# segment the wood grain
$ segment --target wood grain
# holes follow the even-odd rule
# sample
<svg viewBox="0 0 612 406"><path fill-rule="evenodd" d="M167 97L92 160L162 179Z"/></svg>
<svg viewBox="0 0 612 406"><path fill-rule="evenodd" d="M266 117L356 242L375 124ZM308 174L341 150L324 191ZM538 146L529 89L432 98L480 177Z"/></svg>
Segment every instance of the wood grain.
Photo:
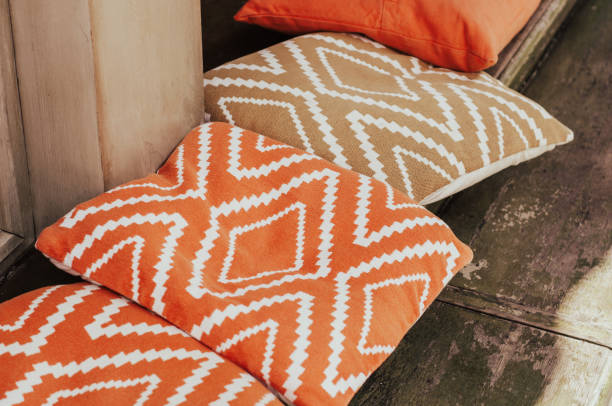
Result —
<svg viewBox="0 0 612 406"><path fill-rule="evenodd" d="M0 0L0 229L6 230L25 239L31 239L33 235L33 225L28 175L20 105L14 58L14 51L8 0Z"/></svg>
<svg viewBox="0 0 612 406"><path fill-rule="evenodd" d="M79 203L123 182L142 176L157 169L184 135L203 118L202 53L199 1L127 0L90 1L84 0L11 0L17 64L22 101L23 117L32 188L35 224L37 233Z"/></svg>
<svg viewBox="0 0 612 406"><path fill-rule="evenodd" d="M200 123L203 117L203 78L200 9L200 2L196 0L185 0L174 2L163 0L106 0L90 2L96 73L96 85L100 139L105 189L111 188L132 179L144 176L158 168L187 132Z"/></svg>
<svg viewBox="0 0 612 406"><path fill-rule="evenodd" d="M42 0L10 0L23 117L33 199L34 215L37 232L65 213L76 204L103 191L103 180L98 139L92 43L88 4L82 0L60 0L49 2Z"/></svg>

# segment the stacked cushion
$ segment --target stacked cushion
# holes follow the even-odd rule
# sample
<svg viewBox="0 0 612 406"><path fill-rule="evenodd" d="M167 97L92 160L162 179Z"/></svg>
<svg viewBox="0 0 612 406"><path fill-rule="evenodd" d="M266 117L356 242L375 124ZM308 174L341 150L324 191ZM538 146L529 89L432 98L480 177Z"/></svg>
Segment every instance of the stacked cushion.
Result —
<svg viewBox="0 0 612 406"><path fill-rule="evenodd" d="M541 106L505 86L485 73L467 74L435 68L413 57L404 55L357 35L341 33L322 33L301 36L213 69L205 74L205 96L206 110L212 120L228 122L257 132L320 156L338 165L387 182L422 204L432 203L465 188L502 169L538 155L572 139L572 132L547 113Z"/></svg>
<svg viewBox="0 0 612 406"><path fill-rule="evenodd" d="M159 314L217 352L231 360L296 404L345 404L372 371L378 367L453 275L471 259L471 250L459 241L442 221L389 185L338 167L311 154L228 124L208 123L189 134L157 174L123 185L79 206L41 234L36 247L62 267L115 290Z"/></svg>
<svg viewBox="0 0 612 406"><path fill-rule="evenodd" d="M71 285L47 287L33 291L1 304L0 349L0 405L50 405L59 403L63 405L142 405L146 404L281 405L274 395L247 373L222 358L161 318L103 288L90 284L81 283Z"/></svg>
<svg viewBox="0 0 612 406"><path fill-rule="evenodd" d="M249 0L236 15L235 19L288 33L297 34L318 31L355 32L364 34L377 41L438 66L465 71L479 71L495 64L499 52L525 24L538 5L539 0L413 0L409 1L395 0L367 0L353 1L348 6L345 2L334 0Z"/></svg>

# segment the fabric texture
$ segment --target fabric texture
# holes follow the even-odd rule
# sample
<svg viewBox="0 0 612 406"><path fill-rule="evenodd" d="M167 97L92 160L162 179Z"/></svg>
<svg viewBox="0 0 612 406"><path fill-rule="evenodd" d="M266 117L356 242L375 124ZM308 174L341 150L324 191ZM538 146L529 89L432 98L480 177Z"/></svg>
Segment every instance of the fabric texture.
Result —
<svg viewBox="0 0 612 406"><path fill-rule="evenodd" d="M441 220L386 184L332 165L323 159L249 131L224 123L207 123L189 133L157 174L123 185L78 206L52 226L42 232L36 247L61 265L141 303L274 388L289 401L299 405L346 404L370 373L384 361L407 331L457 271L472 258L470 249L459 241Z"/></svg>
<svg viewBox="0 0 612 406"><path fill-rule="evenodd" d="M499 53L524 26L539 4L539 0L415 0L411 1L391 0L360 0L349 3L333 0L249 0L235 16L237 20L292 34L299 34L320 31L351 32L362 33L383 44L441 67L471 72L482 70L495 64Z"/></svg>
<svg viewBox="0 0 612 406"><path fill-rule="evenodd" d="M86 283L47 287L30 292L0 304L2 319L0 328L0 404L5 405L191 405L197 404L218 405L283 405L272 393L250 375L213 352L161 318L101 287Z"/></svg>
<svg viewBox="0 0 612 406"><path fill-rule="evenodd" d="M301 36L213 69L205 74L205 110L213 121L225 121L252 130L322 157L336 164L389 183L422 204L428 204L454 193L502 169L538 155L572 139L572 132L556 120L539 105L505 86L485 73L465 74L431 67L416 58L403 55L358 35L337 33L322 33Z"/></svg>

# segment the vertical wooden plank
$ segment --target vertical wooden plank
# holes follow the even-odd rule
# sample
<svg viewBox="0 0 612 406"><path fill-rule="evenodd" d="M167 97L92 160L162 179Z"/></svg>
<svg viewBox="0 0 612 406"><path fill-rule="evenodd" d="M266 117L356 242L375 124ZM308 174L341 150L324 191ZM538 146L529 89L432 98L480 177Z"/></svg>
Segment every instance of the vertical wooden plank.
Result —
<svg viewBox="0 0 612 406"><path fill-rule="evenodd" d="M158 168L186 133L201 122L203 115L203 77L200 10L200 0L185 0L169 2L165 0L116 0L90 1L90 5L95 59L99 125L102 160L106 189L133 179L143 176Z"/></svg>
<svg viewBox="0 0 612 406"><path fill-rule="evenodd" d="M27 150L30 166L36 228L38 232L78 203L122 182L147 174L158 167L184 135L203 118L202 57L199 0L172 2L160 0L59 0L52 2L41 0L11 0L18 71L22 96L22 105Z"/></svg>
<svg viewBox="0 0 612 406"><path fill-rule="evenodd" d="M25 239L31 239L33 235L33 226L27 166L23 133L21 113L15 68L14 51L8 0L0 0L0 229L6 230Z"/></svg>
<svg viewBox="0 0 612 406"><path fill-rule="evenodd" d="M16 58L27 152L29 164L35 223L38 232L80 202L103 191L103 183L97 127L93 56L88 5L84 0L58 0L51 2L43 0L10 0Z"/></svg>

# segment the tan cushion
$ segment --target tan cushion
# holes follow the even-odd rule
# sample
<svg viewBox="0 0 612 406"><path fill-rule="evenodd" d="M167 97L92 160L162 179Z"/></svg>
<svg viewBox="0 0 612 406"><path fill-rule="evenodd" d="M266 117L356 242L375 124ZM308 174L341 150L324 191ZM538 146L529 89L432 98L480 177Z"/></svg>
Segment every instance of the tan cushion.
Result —
<svg viewBox="0 0 612 406"><path fill-rule="evenodd" d="M357 35L341 33L321 33L301 36L211 70L205 76L205 110L212 120L229 122L314 153L339 165L387 182L423 204L431 203L463 189L508 166L524 161L571 140L572 132L547 113L541 106L506 87L485 73L469 74L435 68L413 57L404 55Z"/></svg>

